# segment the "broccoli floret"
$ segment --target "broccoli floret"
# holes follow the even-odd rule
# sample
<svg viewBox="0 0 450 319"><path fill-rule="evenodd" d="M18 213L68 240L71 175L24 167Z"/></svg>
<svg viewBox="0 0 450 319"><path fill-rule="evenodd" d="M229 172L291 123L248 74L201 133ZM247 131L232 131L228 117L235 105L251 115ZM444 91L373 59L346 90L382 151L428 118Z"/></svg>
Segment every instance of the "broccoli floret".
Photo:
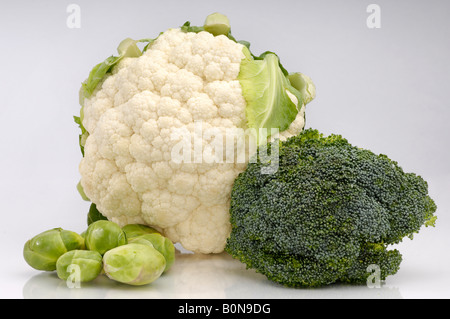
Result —
<svg viewBox="0 0 450 319"><path fill-rule="evenodd" d="M399 243L405 237L411 237L423 226L434 226L436 206L428 194L428 185L421 177L411 173L405 173L399 165L384 155L377 155L369 151L353 146L340 135L324 136L316 130L309 129L279 144L278 170L272 174L262 174L262 168L268 163L259 159L250 163L245 171L239 175L233 186L230 209L232 229L225 250L234 257L274 281L286 286L297 287L307 287L324 285L336 282L365 283L371 273L366 270L371 263L379 267L381 281L398 271L403 256L396 250L388 250L389 245Z"/></svg>

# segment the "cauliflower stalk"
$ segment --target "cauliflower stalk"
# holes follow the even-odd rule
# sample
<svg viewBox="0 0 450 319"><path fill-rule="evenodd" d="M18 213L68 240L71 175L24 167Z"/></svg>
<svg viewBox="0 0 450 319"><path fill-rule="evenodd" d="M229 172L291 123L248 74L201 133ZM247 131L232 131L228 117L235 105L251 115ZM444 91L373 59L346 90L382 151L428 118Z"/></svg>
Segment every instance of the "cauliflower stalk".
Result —
<svg viewBox="0 0 450 319"><path fill-rule="evenodd" d="M78 188L85 198L92 202L104 216L122 226L128 224L144 224L155 228L174 242L179 242L185 249L202 253L218 253L223 251L231 229L229 212L232 186L238 174L244 171L253 152L250 147L240 147L228 141L229 131L247 132L252 129L244 138L256 140L258 144L266 143L268 137L284 139L299 133L305 126L305 105L315 97L315 87L308 77L300 73L289 74L280 63L278 56L270 51L256 57L250 51L248 42L235 40L231 34L228 19L219 13L207 17L204 27L194 27L188 22L179 28L173 28L159 34L156 39L125 40L120 43L117 56L112 56L94 67L80 90L81 115L74 118L81 128L80 145L83 156L79 166L81 178ZM141 51L137 45L142 42L147 43ZM261 135L261 129L267 129L268 133ZM182 158L175 159L177 154L181 154Z"/></svg>

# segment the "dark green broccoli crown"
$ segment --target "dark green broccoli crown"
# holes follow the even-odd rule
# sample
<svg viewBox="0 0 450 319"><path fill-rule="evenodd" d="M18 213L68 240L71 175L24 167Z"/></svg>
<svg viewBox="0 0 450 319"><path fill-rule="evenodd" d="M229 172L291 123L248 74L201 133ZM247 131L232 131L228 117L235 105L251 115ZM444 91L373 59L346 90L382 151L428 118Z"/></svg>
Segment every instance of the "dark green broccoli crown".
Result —
<svg viewBox="0 0 450 319"><path fill-rule="evenodd" d="M396 163L384 155L377 155L369 151L352 146L347 140L338 135L325 137L316 130L309 129L279 144L279 169L273 174L262 174L265 161L258 160L249 164L247 169L236 178L231 197L231 217L232 231L227 243L226 252L275 281L287 286L318 286L338 281L353 282L365 282L370 273L366 271L370 264L379 265L382 280L398 271L401 260L401 254L395 250L387 251L387 245L400 242L403 238L419 231L422 225L434 225L436 205L429 196L427 183L420 177L411 173L405 173Z"/></svg>

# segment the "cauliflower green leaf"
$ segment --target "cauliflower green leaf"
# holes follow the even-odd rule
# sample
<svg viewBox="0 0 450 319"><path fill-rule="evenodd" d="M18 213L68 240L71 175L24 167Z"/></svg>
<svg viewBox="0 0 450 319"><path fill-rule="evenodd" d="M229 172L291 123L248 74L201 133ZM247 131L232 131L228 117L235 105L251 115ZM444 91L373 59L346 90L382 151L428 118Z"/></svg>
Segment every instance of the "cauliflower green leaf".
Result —
<svg viewBox="0 0 450 319"><path fill-rule="evenodd" d="M246 114L249 127L258 129L263 128L267 129L268 136L270 136L271 129L275 128L281 131L286 130L296 117L303 100L301 93L295 88L291 84L287 76L287 71L281 66L278 56L271 52L265 52L261 56L256 58L248 57L242 60L240 71L238 78L242 87L243 95L247 103Z"/></svg>
<svg viewBox="0 0 450 319"><path fill-rule="evenodd" d="M88 77L82 84L80 102L84 96L86 98L90 97L107 73L111 72L112 68L116 65L125 57L138 57L142 55L147 49L156 39L146 39L134 40L130 38L125 38L119 45L117 50L119 54L118 56L111 56L106 59L102 62L94 66L90 73ZM136 44L141 42L147 42L147 45L143 48L142 52Z"/></svg>

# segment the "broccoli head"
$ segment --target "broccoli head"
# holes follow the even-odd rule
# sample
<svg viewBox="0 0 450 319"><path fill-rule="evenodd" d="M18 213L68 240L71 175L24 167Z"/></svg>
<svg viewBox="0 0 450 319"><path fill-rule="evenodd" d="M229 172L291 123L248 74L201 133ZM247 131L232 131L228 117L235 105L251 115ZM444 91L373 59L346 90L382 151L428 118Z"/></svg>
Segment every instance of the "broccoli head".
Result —
<svg viewBox="0 0 450 319"><path fill-rule="evenodd" d="M381 281L398 271L402 257L397 249L389 250L387 246L401 242L404 237L411 237L423 226L434 226L436 205L428 195L428 185L421 177L411 173L405 173L399 165L384 155L377 155L370 151L353 146L340 135L324 136L316 130L308 129L278 145L278 170L272 174L263 174L266 163L257 156L237 178L233 187L230 207L232 230L227 242L226 251L234 257L264 275L271 280L290 287L306 287L326 285L336 282L365 283L371 274L367 269L369 265L377 265Z"/></svg>

